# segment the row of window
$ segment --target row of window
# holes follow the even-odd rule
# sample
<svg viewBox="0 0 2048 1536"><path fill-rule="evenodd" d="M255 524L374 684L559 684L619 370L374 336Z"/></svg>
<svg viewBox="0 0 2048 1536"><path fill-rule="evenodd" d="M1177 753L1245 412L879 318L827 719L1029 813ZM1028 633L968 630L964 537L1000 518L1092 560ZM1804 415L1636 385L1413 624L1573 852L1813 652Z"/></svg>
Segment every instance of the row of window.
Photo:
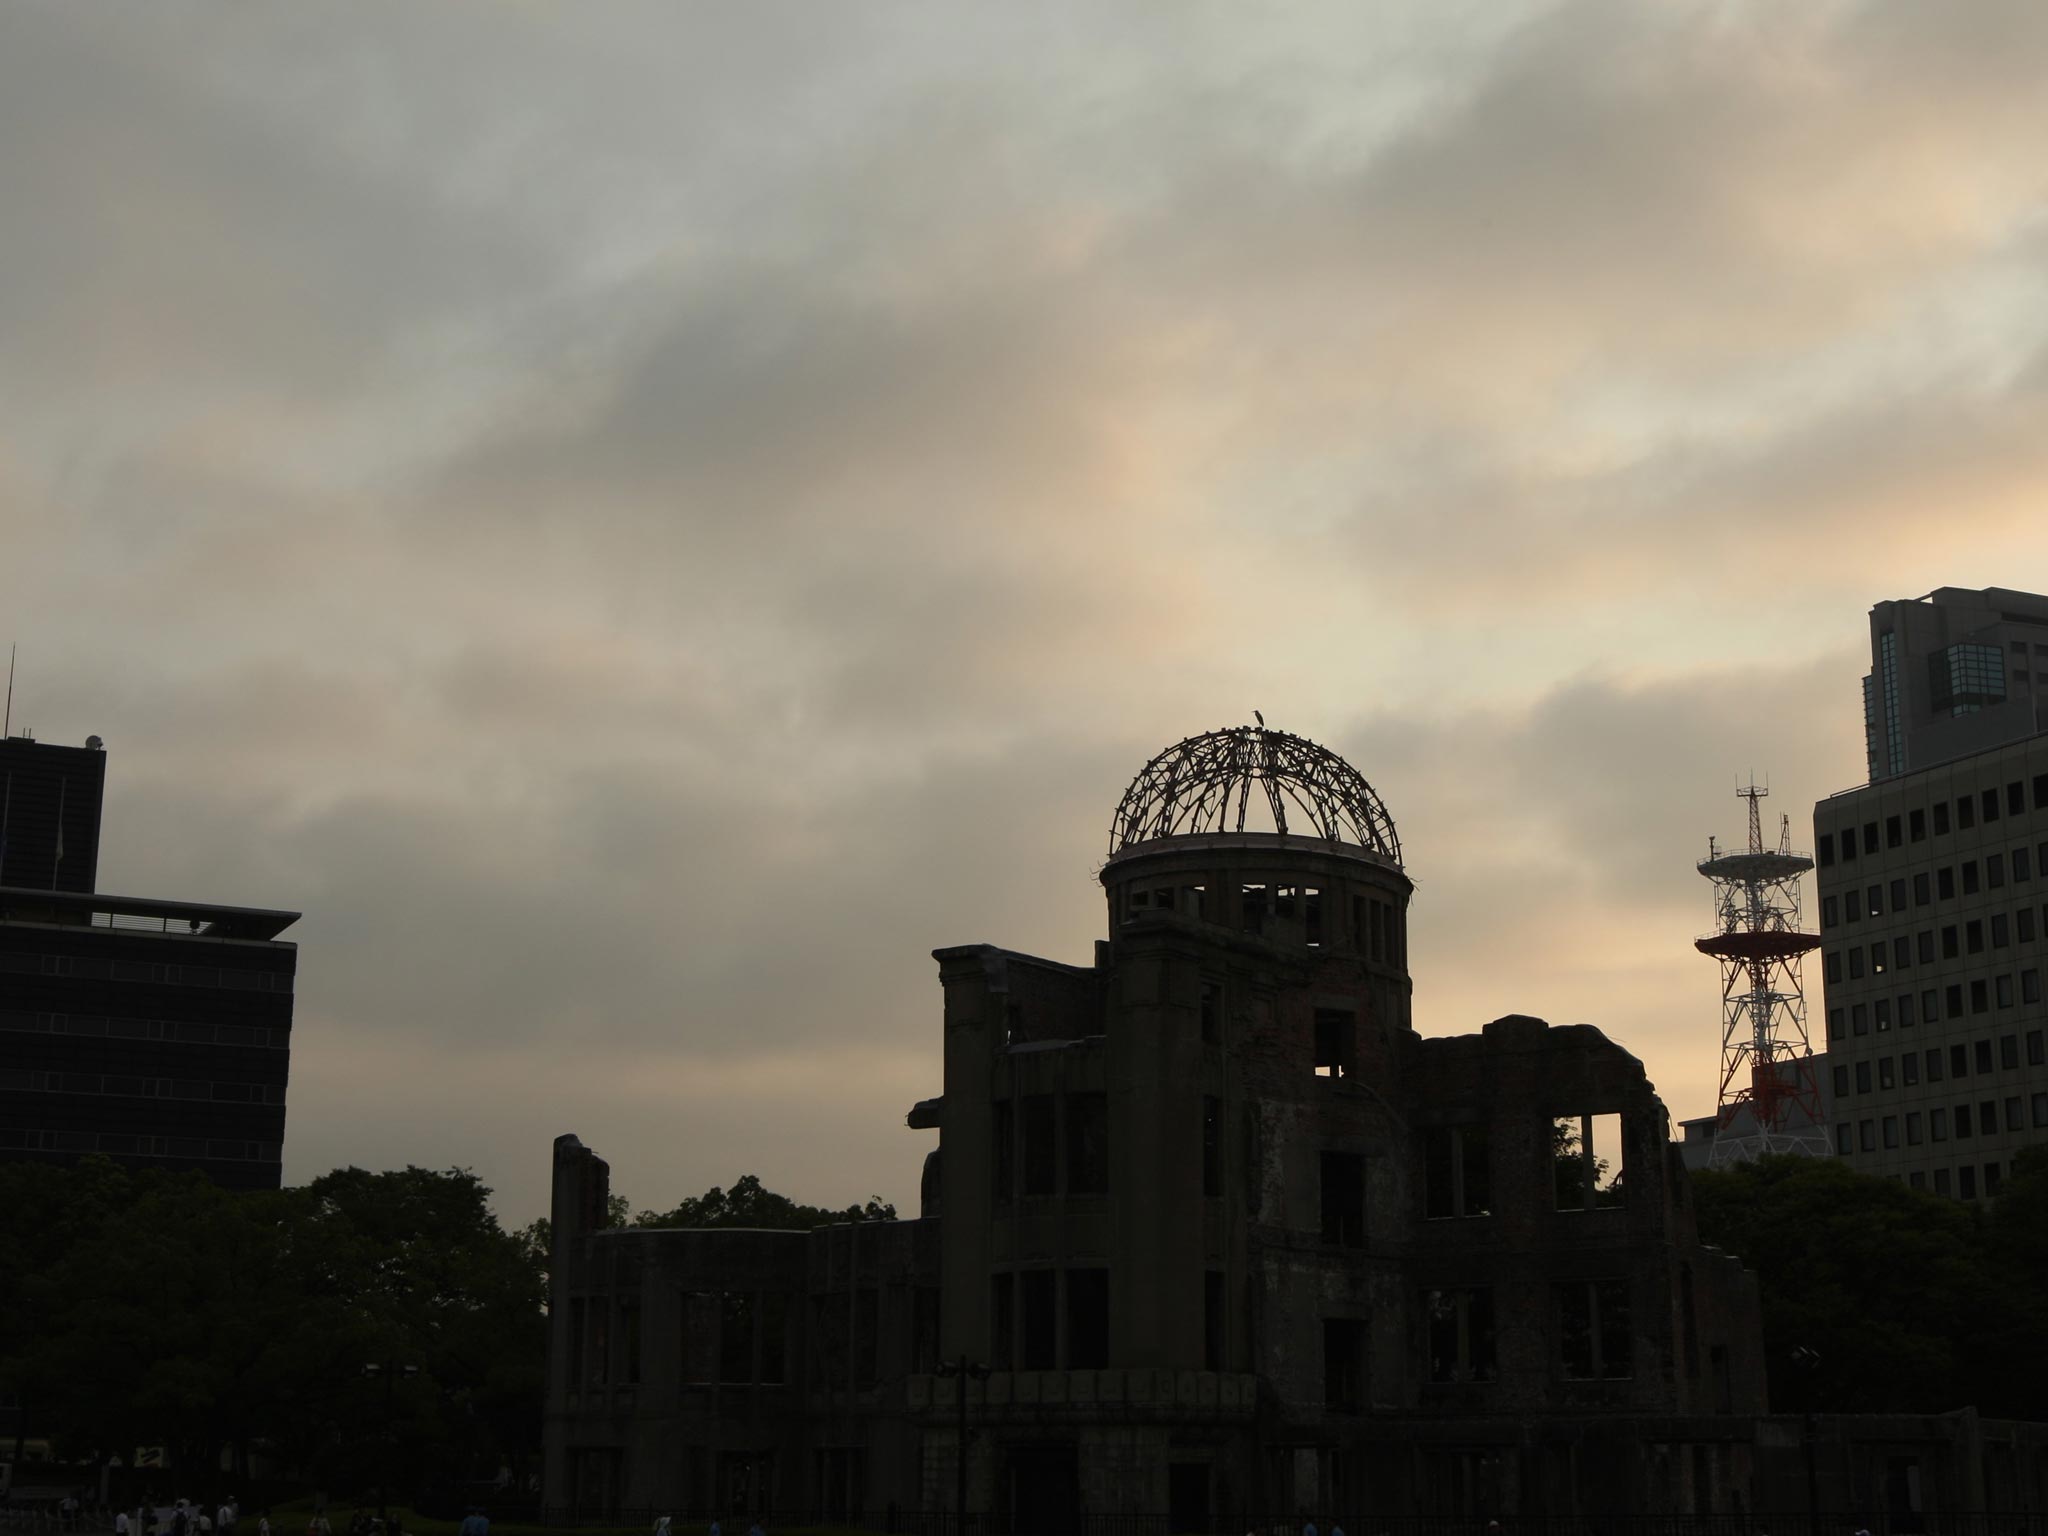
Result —
<svg viewBox="0 0 2048 1536"><path fill-rule="evenodd" d="M1976 1199L1978 1195L1977 1167L1965 1164L1955 1167L1953 1182L1950 1168L1944 1167L1932 1170L1931 1185L1928 1173L1916 1169L1906 1176L1910 1187L1917 1190L1931 1189L1937 1196L1955 1196L1965 1199ZM1983 1164L1983 1192L1987 1197L1996 1196L2002 1184L2002 1168L1998 1162Z"/></svg>
<svg viewBox="0 0 2048 1536"><path fill-rule="evenodd" d="M1999 1134L2001 1129L2009 1133L2027 1131L2029 1103L2016 1095L2003 1099L2003 1123L2001 1127L2001 1101L1993 1100L1936 1107L1925 1111L1925 1140L1937 1143ZM1842 1154L1894 1149L1922 1145L1923 1119L1921 1110L1836 1124L1836 1148ZM2035 1093L2031 1099L2031 1127L2048 1129L2048 1093Z"/></svg>
<svg viewBox="0 0 2048 1536"><path fill-rule="evenodd" d="M1936 929L1926 929L1913 936L1899 935L1872 943L1867 950L1860 945L1827 951L1824 956L1824 977L1832 984L1886 975L1889 971L1936 963ZM1944 961L2033 942L2036 936L2034 908L2026 907L1943 926L1939 931L1939 956ZM2044 913L2043 923L2048 925L2048 913Z"/></svg>
<svg viewBox="0 0 2048 1536"><path fill-rule="evenodd" d="M170 964L22 951L0 951L0 972L118 981L289 993L294 990L294 975L288 972L186 964Z"/></svg>
<svg viewBox="0 0 2048 1536"><path fill-rule="evenodd" d="M1953 1022L1965 1016L1966 983L1951 983L1940 989L1930 988L1918 993L1917 1005L1914 993L1831 1007L1827 1013L1828 1040L1836 1040L1848 1036L1863 1036L1873 1028L1878 1033L1890 1030L1895 1017L1900 1027L1911 1027L1917 1022L1933 1024L1945 1017ZM1968 1014L1973 1016L2014 1006L2015 997L2028 1004L2041 1002L2039 971L2029 968L2019 973L2017 989L2011 972L1967 982Z"/></svg>
<svg viewBox="0 0 2048 1536"><path fill-rule="evenodd" d="M1996 787L1955 798L1953 825L1959 831L1975 829L1980 818L1985 825L1996 824L2002 816L2019 817L2027 812L2027 785L2022 779L2007 783L2002 796ZM1878 821L1862 823L1860 843L1863 856L1875 855L1882 848L1896 849L1908 842L1922 842L1928 835L1928 808L1913 808L1903 819L1895 814L1884 819L1882 845ZM1816 839L1816 861L1822 868L1835 864L1838 854L1843 863L1858 858L1858 828L1852 824L1836 832L1820 833ZM1950 802L1945 799L1931 805L1932 831L1937 837L1951 832ZM2048 773L2034 775L2032 782L2032 810L2048 810Z"/></svg>
<svg viewBox="0 0 2048 1536"><path fill-rule="evenodd" d="M0 1031L197 1044L220 1045L281 1050L289 1049L291 1036L289 1029L233 1024L0 1010Z"/></svg>
<svg viewBox="0 0 2048 1536"><path fill-rule="evenodd" d="M36 1070L0 1069L0 1091L62 1093L225 1103L281 1105L285 1102L285 1085Z"/></svg>
<svg viewBox="0 0 2048 1536"><path fill-rule="evenodd" d="M1551 1287L1557 1351L1554 1360L1558 1374L1566 1380L1620 1380L1634 1375L1629 1282L1625 1278L1560 1282ZM1492 1288L1433 1289L1424 1293L1429 1379L1434 1383L1485 1382L1498 1377L1498 1357ZM1326 1394L1328 1390L1328 1342L1326 1336Z"/></svg>
<svg viewBox="0 0 2048 1536"><path fill-rule="evenodd" d="M1873 1092L1873 1066L1876 1091L1891 1090L1896 1084L1911 1088L1921 1082L1923 1056L1910 1050L1897 1057L1897 1073L1891 1056L1853 1063L1835 1063L1833 1070L1834 1095L1838 1100L1850 1096L1852 1081L1856 1094ZM2009 1033L1998 1040L1997 1064L1994 1068L1993 1041L1987 1037L1974 1042L1975 1071L1980 1077L1998 1070L2017 1070L2021 1064L2020 1037ZM1969 1075L1973 1052L1965 1043L1954 1043L1947 1048L1948 1076L1958 1081ZM2048 1061L2048 1043L2042 1030L2033 1030L2025 1036L2026 1065L2036 1068ZM1924 1052L1925 1078L1930 1084L1943 1081L1943 1050L1934 1046Z"/></svg>
<svg viewBox="0 0 2048 1536"><path fill-rule="evenodd" d="M1123 892L1125 922L1151 913L1172 912L1191 917L1234 922L1241 932L1261 935L1271 924L1300 925L1305 944L1319 948L1331 940L1329 912L1331 905L1320 887L1284 883L1242 882L1236 888L1235 909L1211 915L1207 884L1132 886ZM1405 964L1405 939L1399 906L1360 894L1353 894L1350 913L1352 946L1376 963ZM1343 910L1339 902L1334 915L1338 936L1342 934Z"/></svg>
<svg viewBox="0 0 2048 1536"><path fill-rule="evenodd" d="M37 1151L82 1154L96 1152L111 1155L276 1163L281 1162L281 1144L237 1140L129 1135L113 1133L0 1128L0 1151Z"/></svg>
<svg viewBox="0 0 2048 1536"><path fill-rule="evenodd" d="M1548 1145L1553 1208L1562 1212L1616 1207L1625 1203L1625 1153L1620 1114L1554 1116ZM1424 1215L1428 1221L1493 1215L1491 1139L1486 1125L1426 1126L1423 1137Z"/></svg>
<svg viewBox="0 0 2048 1536"><path fill-rule="evenodd" d="M1911 883L1911 905L1916 908L1957 898L1960 874L1960 894L1966 896L1978 894L1981 889L2000 889L2006 886L2008 867L2013 884L2028 882L2036 866L2048 872L2048 841L2032 849L2023 844L2001 851L1975 859L1914 874ZM1881 882L1867 886L1862 893L1851 890L1839 899L1832 895L1822 897L1821 924L1823 932L1843 921L1850 924L1884 915L1886 888ZM1908 881L1900 876L1889 881L1890 911L1895 915L1904 914L1908 904Z"/></svg>

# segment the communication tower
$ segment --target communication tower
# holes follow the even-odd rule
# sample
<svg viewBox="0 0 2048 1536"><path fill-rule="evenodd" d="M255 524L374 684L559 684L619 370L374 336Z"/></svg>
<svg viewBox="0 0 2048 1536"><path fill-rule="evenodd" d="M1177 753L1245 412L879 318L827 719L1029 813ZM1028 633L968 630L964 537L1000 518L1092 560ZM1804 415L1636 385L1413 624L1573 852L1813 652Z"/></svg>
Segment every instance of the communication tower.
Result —
<svg viewBox="0 0 2048 1536"><path fill-rule="evenodd" d="M1721 962L1723 1025L1718 1118L1709 1167L1751 1159L1771 1152L1827 1156L1830 1150L1806 1026L1800 960L1822 940L1801 930L1800 878L1814 866L1811 857L1789 850L1789 818L1782 818L1777 849L1763 846L1759 801L1769 793L1752 784L1736 793L1748 802L1748 851L1723 853L1710 837L1710 855L1696 866L1714 886L1716 931L1695 941L1697 949Z"/></svg>

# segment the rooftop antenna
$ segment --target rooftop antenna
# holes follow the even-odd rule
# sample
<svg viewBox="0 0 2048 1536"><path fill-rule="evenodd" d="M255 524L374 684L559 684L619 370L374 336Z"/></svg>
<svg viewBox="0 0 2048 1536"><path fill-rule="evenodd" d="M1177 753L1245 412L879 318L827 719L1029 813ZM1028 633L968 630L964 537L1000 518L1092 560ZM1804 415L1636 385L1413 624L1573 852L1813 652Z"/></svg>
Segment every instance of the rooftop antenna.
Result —
<svg viewBox="0 0 2048 1536"><path fill-rule="evenodd" d="M1265 728L1265 724L1262 713L1255 708L1254 713L1256 722L1261 729ZM11 691L11 677L10 679L10 693Z"/></svg>

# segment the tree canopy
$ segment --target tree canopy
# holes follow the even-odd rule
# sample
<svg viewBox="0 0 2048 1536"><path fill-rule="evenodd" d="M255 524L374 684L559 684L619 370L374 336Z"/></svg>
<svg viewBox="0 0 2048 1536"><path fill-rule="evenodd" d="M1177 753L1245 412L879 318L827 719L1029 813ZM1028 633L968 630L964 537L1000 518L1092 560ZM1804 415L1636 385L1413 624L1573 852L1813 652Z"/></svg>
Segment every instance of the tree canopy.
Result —
<svg viewBox="0 0 2048 1536"><path fill-rule="evenodd" d="M1943 1411L1972 1404L1989 1415L2029 1417L2037 1412L2038 1384L2032 1367L2048 1355L2048 1146L2020 1152L2002 1192L1984 1208L1907 1188L1897 1180L1861 1175L1836 1158L1776 1157L1691 1176L1699 1230L1704 1241L1740 1256L1758 1275L1774 1408L1797 1411Z"/></svg>
<svg viewBox="0 0 2048 1536"><path fill-rule="evenodd" d="M686 1198L669 1211L642 1210L630 1224L645 1228L750 1228L784 1230L807 1230L829 1224L896 1219L895 1207L872 1195L864 1205L856 1204L838 1210L802 1204L765 1188L759 1178L751 1174L740 1177L728 1190L714 1186L700 1196Z"/></svg>

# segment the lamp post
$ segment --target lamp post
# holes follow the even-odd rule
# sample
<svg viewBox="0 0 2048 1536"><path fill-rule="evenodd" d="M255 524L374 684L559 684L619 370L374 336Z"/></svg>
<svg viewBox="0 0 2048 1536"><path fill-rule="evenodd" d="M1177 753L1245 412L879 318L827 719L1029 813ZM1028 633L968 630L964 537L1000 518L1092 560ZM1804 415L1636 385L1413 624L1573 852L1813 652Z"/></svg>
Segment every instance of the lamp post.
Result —
<svg viewBox="0 0 2048 1536"><path fill-rule="evenodd" d="M937 1370L940 1377L957 1380L956 1524L953 1536L965 1536L967 1507L967 1386L969 1380L985 1381L991 1373L989 1365L971 1361L964 1353L955 1360L942 1363Z"/></svg>
<svg viewBox="0 0 2048 1536"><path fill-rule="evenodd" d="M362 1367L364 1377L374 1380L381 1376L384 1383L383 1430L380 1442L379 1467L379 1527L388 1530L388 1490L391 1444L393 1440L394 1384L401 1375L407 1379L415 1378L419 1372L419 1366L392 1361L367 1363Z"/></svg>

